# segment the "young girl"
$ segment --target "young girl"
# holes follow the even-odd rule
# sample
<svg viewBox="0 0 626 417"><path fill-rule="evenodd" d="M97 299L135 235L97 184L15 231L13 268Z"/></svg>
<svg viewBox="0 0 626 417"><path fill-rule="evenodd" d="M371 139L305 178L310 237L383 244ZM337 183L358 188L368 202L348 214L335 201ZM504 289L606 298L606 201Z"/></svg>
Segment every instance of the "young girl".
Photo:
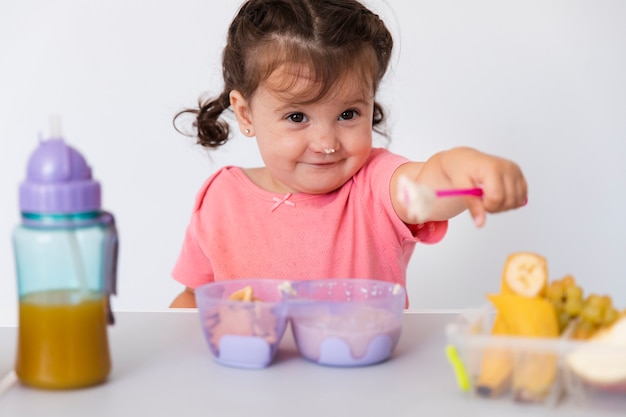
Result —
<svg viewBox="0 0 626 417"><path fill-rule="evenodd" d="M372 145L372 133L384 120L384 112L374 96L388 65L393 44L391 35L379 17L355 0L246 0L230 25L223 55L224 91L216 98L179 113L194 113L198 144L214 150L229 140L229 125L219 117L226 110L232 108L242 135L255 138L265 166L257 168L224 167L211 176L199 190L173 277L186 287L170 307L195 307L193 289L208 282L251 277L286 278L296 280L327 278L373 278L405 285L405 272L416 242L435 243L444 238L450 218L468 208L477 226L483 226L486 214L520 207L526 200L526 183L520 168L512 162L468 148L457 148L435 154L425 162L413 162ZM399 175L436 189L482 187L483 197L439 199L428 219L411 219L397 192Z"/></svg>

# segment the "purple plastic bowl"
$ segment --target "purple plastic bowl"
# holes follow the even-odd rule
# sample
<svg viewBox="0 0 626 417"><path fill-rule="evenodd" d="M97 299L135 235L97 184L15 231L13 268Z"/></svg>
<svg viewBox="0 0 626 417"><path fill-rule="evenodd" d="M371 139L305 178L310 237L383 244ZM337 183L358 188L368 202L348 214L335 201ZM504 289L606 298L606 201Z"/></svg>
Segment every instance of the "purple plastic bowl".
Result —
<svg viewBox="0 0 626 417"><path fill-rule="evenodd" d="M395 349L401 333L402 314L405 303L405 290L399 285L381 281L361 279L327 279L296 282L292 284L296 294L288 295L289 313L297 347L302 357L321 365L349 367L370 365L387 360Z"/></svg>
<svg viewBox="0 0 626 417"><path fill-rule="evenodd" d="M283 295L279 286L287 281L275 279L239 279L216 282L204 285L194 290L202 328L206 341L217 362L224 365L243 368L263 368L269 365L275 357L279 343L285 331L288 320L287 313L287 304L283 302ZM239 301L229 300L230 295L247 286L252 286L254 296L261 301Z"/></svg>

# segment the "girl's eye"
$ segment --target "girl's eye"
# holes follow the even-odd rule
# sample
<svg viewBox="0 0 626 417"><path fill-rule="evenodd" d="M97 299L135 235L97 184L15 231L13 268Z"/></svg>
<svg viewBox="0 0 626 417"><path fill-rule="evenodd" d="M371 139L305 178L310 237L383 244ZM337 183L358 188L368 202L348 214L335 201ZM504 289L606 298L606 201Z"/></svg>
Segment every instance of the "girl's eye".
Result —
<svg viewBox="0 0 626 417"><path fill-rule="evenodd" d="M301 113L294 113L289 115L288 115L287 119L295 123L301 123L305 121L306 119L306 117Z"/></svg>
<svg viewBox="0 0 626 417"><path fill-rule="evenodd" d="M340 119L345 120L350 120L354 118L358 115L357 111L353 110L346 110L341 113Z"/></svg>

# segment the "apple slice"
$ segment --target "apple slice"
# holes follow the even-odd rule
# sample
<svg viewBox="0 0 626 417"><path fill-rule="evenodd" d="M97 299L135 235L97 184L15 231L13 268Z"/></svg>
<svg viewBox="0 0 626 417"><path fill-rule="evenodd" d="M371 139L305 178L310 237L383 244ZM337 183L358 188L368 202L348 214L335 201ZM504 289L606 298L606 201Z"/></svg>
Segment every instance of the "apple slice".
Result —
<svg viewBox="0 0 626 417"><path fill-rule="evenodd" d="M622 316L611 326L598 332L579 349L575 350L567 356L567 363L572 371L588 383L600 388L612 391L626 391L626 355L622 349L626 349L626 316Z"/></svg>

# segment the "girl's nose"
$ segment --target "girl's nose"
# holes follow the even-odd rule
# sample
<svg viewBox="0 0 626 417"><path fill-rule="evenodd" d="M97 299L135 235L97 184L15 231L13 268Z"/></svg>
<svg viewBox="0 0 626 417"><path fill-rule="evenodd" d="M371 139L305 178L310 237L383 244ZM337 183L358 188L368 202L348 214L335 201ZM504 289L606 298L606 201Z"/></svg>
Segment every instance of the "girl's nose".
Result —
<svg viewBox="0 0 626 417"><path fill-rule="evenodd" d="M322 153L328 155L332 154L339 150L340 146L340 142L335 129L328 127L321 128L315 133L316 139L315 137L311 146L314 151L318 153Z"/></svg>

